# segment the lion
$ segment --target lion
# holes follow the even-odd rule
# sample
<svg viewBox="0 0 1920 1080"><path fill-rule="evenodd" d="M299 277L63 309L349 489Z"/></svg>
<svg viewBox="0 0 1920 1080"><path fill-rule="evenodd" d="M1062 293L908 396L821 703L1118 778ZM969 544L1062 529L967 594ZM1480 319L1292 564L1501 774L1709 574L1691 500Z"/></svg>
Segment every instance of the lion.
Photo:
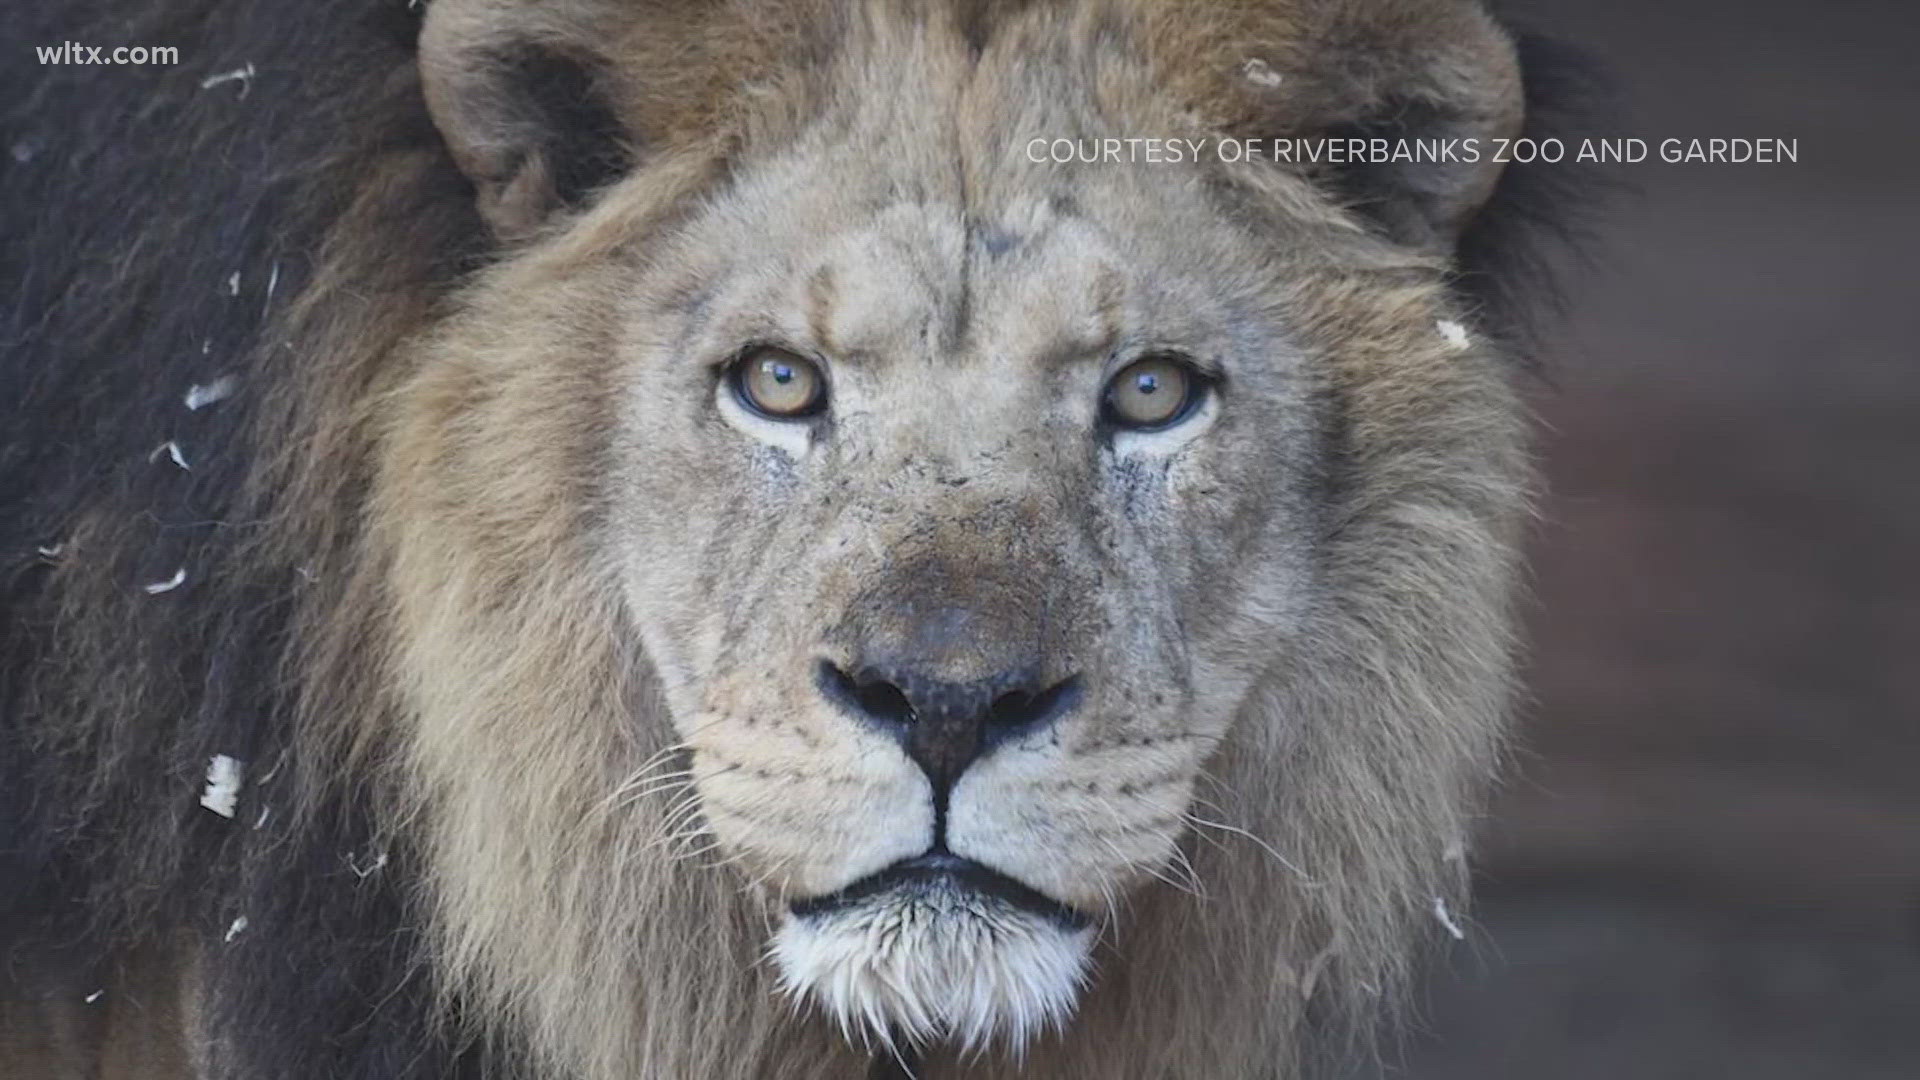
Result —
<svg viewBox="0 0 1920 1080"><path fill-rule="evenodd" d="M8 222L37 273L20 276L23 394L8 431L4 725L10 966L0 1036L8 1074L191 1077L1297 1077L1388 1019L1424 943L1459 925L1469 832L1502 750L1516 648L1512 612L1531 479L1516 352L1498 299L1514 179L1490 150L1415 163L1273 161L1278 140L1390 138L1485 146L1528 130L1529 104L1514 38L1466 0L714 0L432 0L419 23L395 0L359 22L276 2L278 23L128 10L120 24L246 62L214 75L157 73L149 110L73 105L63 74L33 75L83 146L107 146L95 229L61 240L44 212L94 195L44 124L16 143ZM1152 163L1052 150L1146 137L1212 149Z"/></svg>

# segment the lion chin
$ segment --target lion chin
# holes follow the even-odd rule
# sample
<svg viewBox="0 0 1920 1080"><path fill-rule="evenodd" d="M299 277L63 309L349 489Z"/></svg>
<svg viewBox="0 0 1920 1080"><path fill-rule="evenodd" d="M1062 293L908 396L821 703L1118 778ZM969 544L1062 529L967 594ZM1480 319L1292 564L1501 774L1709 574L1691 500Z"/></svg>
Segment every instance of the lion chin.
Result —
<svg viewBox="0 0 1920 1080"><path fill-rule="evenodd" d="M1042 1031L1061 1027L1070 1016L1089 975L1089 959L1095 932L1090 920L968 860L940 854L909 860L829 896L794 904L771 946L785 992L814 1002L838 1023L848 1040L894 1048L946 1041L972 1052L999 1040L1017 1053Z"/></svg>

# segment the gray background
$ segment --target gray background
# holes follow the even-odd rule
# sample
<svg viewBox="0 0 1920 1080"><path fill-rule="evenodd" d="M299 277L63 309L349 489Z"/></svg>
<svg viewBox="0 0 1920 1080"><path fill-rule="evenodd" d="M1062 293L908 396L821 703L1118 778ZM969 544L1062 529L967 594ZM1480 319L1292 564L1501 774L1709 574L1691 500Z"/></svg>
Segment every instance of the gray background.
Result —
<svg viewBox="0 0 1920 1080"><path fill-rule="evenodd" d="M1551 492L1535 535L1527 741L1477 852L1479 900L1467 939L1423 990L1420 1024L1386 1074L1428 1080L1920 1078L1920 270L1920 3L1897 1L1534 0L1506 5L1516 20L1589 47L1607 61L1622 98L1617 135L1798 137L1798 165L1640 165L1622 173L1638 190L1615 198L1598 223L1597 265L1573 278L1573 308L1549 354L1550 386L1536 396Z"/></svg>

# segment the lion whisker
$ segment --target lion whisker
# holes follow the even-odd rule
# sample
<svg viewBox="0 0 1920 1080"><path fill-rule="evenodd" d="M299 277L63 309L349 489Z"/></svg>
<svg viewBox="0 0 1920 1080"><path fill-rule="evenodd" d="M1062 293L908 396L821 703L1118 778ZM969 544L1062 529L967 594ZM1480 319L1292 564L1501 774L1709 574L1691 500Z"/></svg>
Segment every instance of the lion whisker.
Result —
<svg viewBox="0 0 1920 1080"><path fill-rule="evenodd" d="M690 861L710 854L721 849L722 845L717 839L708 843L689 850L669 853L669 858L678 861ZM714 869L728 865L742 856L737 852L716 862L701 865L702 869Z"/></svg>
<svg viewBox="0 0 1920 1080"><path fill-rule="evenodd" d="M1129 859L1110 835L1090 831L1086 834L1094 836L1113 853L1117 861L1130 869L1141 869L1156 879L1203 902L1208 899L1207 891L1177 843L1172 850L1179 861L1164 865L1181 869L1185 880L1179 880L1165 872L1158 861ZM1118 807L1102 802L1101 806L1122 833L1132 831L1134 827L1120 814Z"/></svg>
<svg viewBox="0 0 1920 1080"><path fill-rule="evenodd" d="M1185 849L1176 843L1169 858L1168 865L1178 870L1190 884L1190 891L1195 897L1204 901L1210 898L1204 883Z"/></svg>
<svg viewBox="0 0 1920 1080"><path fill-rule="evenodd" d="M1168 873L1161 865L1148 861L1134 861L1129 864L1129 868L1143 871L1156 880L1161 882L1176 890L1203 901L1208 898L1203 888L1189 878L1184 879ZM1116 849L1115 854L1120 855Z"/></svg>
<svg viewBox="0 0 1920 1080"><path fill-rule="evenodd" d="M643 798L657 791L679 786L695 775L691 769L649 777L642 782L635 782L624 784L607 795L605 801L624 804Z"/></svg>
<svg viewBox="0 0 1920 1080"><path fill-rule="evenodd" d="M662 826L669 830L676 831L684 826L701 811L704 803L698 791L691 788L676 798L662 814Z"/></svg>
<svg viewBox="0 0 1920 1080"><path fill-rule="evenodd" d="M1239 836L1251 841L1280 864L1307 884L1314 885L1320 884L1266 840L1243 828L1207 819L1189 811L1182 814L1189 823L1199 827L1215 829L1227 834Z"/></svg>

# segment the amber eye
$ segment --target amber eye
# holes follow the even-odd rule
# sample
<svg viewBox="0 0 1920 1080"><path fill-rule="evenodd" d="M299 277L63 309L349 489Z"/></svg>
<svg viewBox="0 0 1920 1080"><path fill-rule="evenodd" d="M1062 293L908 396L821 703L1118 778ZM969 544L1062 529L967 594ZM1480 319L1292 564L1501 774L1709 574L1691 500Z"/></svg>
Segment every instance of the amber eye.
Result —
<svg viewBox="0 0 1920 1080"><path fill-rule="evenodd" d="M1105 410L1109 421L1117 426L1132 429L1156 429L1170 426L1190 414L1203 393L1202 379L1190 366L1173 357L1153 356L1134 362L1111 378L1105 393Z"/></svg>
<svg viewBox="0 0 1920 1080"><path fill-rule="evenodd" d="M826 405L826 381L823 373L816 364L791 352L770 346L752 348L733 363L730 376L736 396L748 407L761 414L778 419L799 419L819 414Z"/></svg>

